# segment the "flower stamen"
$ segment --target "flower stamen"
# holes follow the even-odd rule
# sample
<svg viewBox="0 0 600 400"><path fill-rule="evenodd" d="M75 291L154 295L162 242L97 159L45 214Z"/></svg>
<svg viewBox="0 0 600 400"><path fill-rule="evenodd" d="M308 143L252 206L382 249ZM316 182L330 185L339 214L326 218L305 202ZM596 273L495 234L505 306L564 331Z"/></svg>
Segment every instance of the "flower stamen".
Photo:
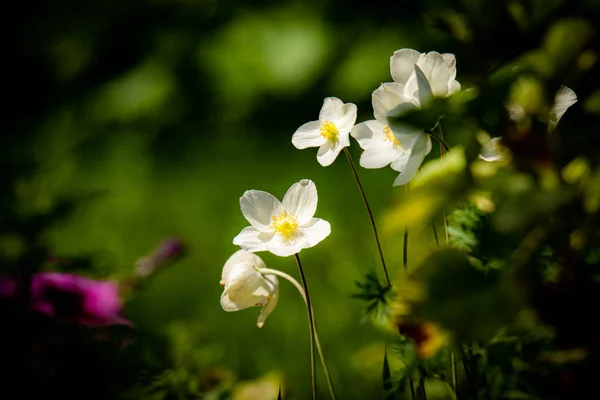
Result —
<svg viewBox="0 0 600 400"><path fill-rule="evenodd" d="M325 120L321 125L320 130L322 136L328 140L335 141L337 141L339 137L339 132L337 127L333 122Z"/></svg>
<svg viewBox="0 0 600 400"><path fill-rule="evenodd" d="M298 223L296 215L293 213L285 211L281 211L277 216L272 216L272 223L269 227L272 229L278 234L287 239L289 239L296 231L298 227Z"/></svg>
<svg viewBox="0 0 600 400"><path fill-rule="evenodd" d="M383 130L383 132L386 138L385 140L390 142L394 145L398 145L401 146L401 144L399 140L396 137L389 126L386 126Z"/></svg>

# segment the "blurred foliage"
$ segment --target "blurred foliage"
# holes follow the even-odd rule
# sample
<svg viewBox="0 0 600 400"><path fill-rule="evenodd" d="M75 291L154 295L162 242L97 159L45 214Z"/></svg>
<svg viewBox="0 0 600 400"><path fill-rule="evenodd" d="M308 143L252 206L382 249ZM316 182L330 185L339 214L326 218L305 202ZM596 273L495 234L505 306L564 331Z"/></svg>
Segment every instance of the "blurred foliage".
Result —
<svg viewBox="0 0 600 400"><path fill-rule="evenodd" d="M600 367L599 331L589 323L599 298L600 232L596 224L600 200L600 159L596 136L600 111L600 69L597 25L600 3L596 0L430 0L422 2L305 2L186 0L85 3L69 1L15 3L6 30L5 104L0 154L0 271L23 279L40 270L59 270L99 278L130 279L136 261L167 234L182 238L188 248L186 256L128 295L126 311L135 328L108 332L100 342L91 330L58 325L0 305L4 319L2 383L26 397L180 399L275 398L281 384L283 399L308 397L308 347L302 299L284 284L278 307L262 330L256 329L252 312L225 314L218 305L220 269L234 249L231 239L245 224L236 199L248 188L263 189L280 196L292 181L311 177L320 189L319 214L332 223L333 235L304 257L322 343L341 399L390 397L452 398L454 388L461 399L568 399L594 396L594 374ZM451 149L442 159L434 148L405 197L404 190L390 189L393 171L360 171L375 214L380 215L388 264L398 277L393 293L367 273L378 262L366 219L349 170L341 162L325 169L317 165L312 152L295 152L290 143L291 135L300 124L313 119L324 96L336 96L359 105L359 121L371 118L370 92L389 79L388 57L402 47L455 53L462 91L454 97L435 100L404 118L405 122L442 132ZM562 84L574 90L579 100L549 133L554 95ZM499 137L508 157L490 164L479 159L482 137ZM377 316L379 332L361 322L361 304L349 300L356 280L367 309ZM409 276L402 274L402 233L410 228ZM442 233L444 216L449 218L449 242L437 249L430 225ZM290 260L264 256L269 267L294 270ZM509 118L506 105L520 104L524 114L516 121ZM433 341L440 350L424 358L421 345ZM452 388L452 359L458 362L458 387ZM380 318L385 311L399 314L393 321ZM381 385L383 357L389 365ZM386 353L382 341L392 342Z"/></svg>

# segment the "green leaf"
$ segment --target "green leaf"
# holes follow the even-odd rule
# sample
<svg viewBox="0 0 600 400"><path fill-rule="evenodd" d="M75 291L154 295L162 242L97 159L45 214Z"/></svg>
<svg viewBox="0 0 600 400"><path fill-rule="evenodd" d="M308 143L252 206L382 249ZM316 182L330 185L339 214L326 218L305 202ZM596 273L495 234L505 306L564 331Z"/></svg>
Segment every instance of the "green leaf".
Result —
<svg viewBox="0 0 600 400"><path fill-rule="evenodd" d="M393 400L395 397L395 392L393 389L391 374L387 356L387 345L384 351L384 356L382 374L384 394L384 400Z"/></svg>
<svg viewBox="0 0 600 400"><path fill-rule="evenodd" d="M411 183L411 191L407 197L387 214L381 229L388 233L401 231L429 224L433 219L441 214L445 208L449 207L462 197L466 193L468 180L464 148L457 146L447 153L445 157L428 162L417 175Z"/></svg>

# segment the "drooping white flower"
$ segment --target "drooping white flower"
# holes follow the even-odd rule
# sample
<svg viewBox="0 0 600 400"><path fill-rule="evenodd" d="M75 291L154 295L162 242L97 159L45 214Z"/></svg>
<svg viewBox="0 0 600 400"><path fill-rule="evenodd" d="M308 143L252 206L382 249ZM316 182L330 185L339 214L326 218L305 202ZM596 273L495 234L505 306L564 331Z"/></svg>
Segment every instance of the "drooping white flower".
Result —
<svg viewBox="0 0 600 400"><path fill-rule="evenodd" d="M319 147L317 158L318 162L323 166L328 166L332 164L342 149L350 144L349 139L349 134L356 120L357 112L357 108L355 104L349 103L343 103L340 99L333 97L329 97L325 99L319 115L319 120L306 123L296 130L292 138L292 142L295 147L299 149L303 149L311 147Z"/></svg>
<svg viewBox="0 0 600 400"><path fill-rule="evenodd" d="M243 250L237 250L226 262L223 268L220 284L225 287L221 297L220 302L223 309L228 312L237 311L251 307L258 306L262 307L257 323L259 329L263 326L266 319L276 306L279 294L279 283L277 277L271 274L262 274L257 270L266 267L261 258L254 254Z"/></svg>
<svg viewBox="0 0 600 400"><path fill-rule="evenodd" d="M552 132L556 127L559 121L565 113L567 109L577 102L577 96L573 90L563 85L562 84L555 95L554 102L548 113L548 132ZM504 158L504 153L508 150L500 144L500 137L493 138L482 147L482 151L479 157L485 161L495 161ZM519 104L513 103L506 106L511 120L518 121L525 117L525 110Z"/></svg>
<svg viewBox="0 0 600 400"><path fill-rule="evenodd" d="M401 173L393 184L400 185L409 182L415 175L425 156L431 149L431 139L423 130L409 125L388 122L388 116L397 116L409 110L418 108L417 102L412 98L407 98L404 93L402 85L397 83L384 83L372 93L372 102L375 120L370 120L356 125L351 134L365 151L361 154L360 165L365 168L381 168L391 164L391 168Z"/></svg>
<svg viewBox="0 0 600 400"><path fill-rule="evenodd" d="M421 53L412 49L401 49L394 52L390 59L390 70L394 81L402 85L404 97L413 98L421 105L432 96L439 97L447 97L459 91L461 87L460 83L455 80L456 76L456 59L454 55L449 53L441 54L434 51L427 53ZM423 82L418 82L420 78L417 71L420 70L428 85L428 89L424 88Z"/></svg>
<svg viewBox="0 0 600 400"><path fill-rule="evenodd" d="M243 215L251 225L245 228L234 238L233 243L250 252L269 251L276 255L285 257L298 253L303 249L313 247L328 236L331 230L330 225L327 221L313 217L317 207L318 198L316 186L311 180L305 179L291 186L285 195L282 202L269 193L257 190L247 190L240 199L240 204Z"/></svg>

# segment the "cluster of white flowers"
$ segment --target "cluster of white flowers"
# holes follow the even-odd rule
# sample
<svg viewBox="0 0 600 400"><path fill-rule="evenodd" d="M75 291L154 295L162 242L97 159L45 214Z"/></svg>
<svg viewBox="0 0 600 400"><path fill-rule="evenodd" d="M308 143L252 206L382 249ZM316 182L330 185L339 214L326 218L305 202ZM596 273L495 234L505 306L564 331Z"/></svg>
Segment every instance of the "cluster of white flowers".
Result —
<svg viewBox="0 0 600 400"><path fill-rule="evenodd" d="M318 196L314 182L305 179L292 185L284 196L281 202L271 194L260 190L247 190L239 200L242 213L250 225L242 230L233 240L234 244L238 245L243 249L234 254L225 264L221 283L225 288L220 302L225 311L235 311L254 306L263 306L257 325L261 328L266 318L276 305L279 286L276 275L260 273L261 269L266 268L263 261L252 252L268 251L278 256L285 257L299 253L303 249L313 247L324 239L330 234L331 228L327 221L314 217L317 208Z"/></svg>
<svg viewBox="0 0 600 400"><path fill-rule="evenodd" d="M423 130L393 121L390 117L397 117L408 111L420 108L431 96L446 97L461 89L456 79L456 61L453 54L421 53L411 49L403 49L395 52L390 59L391 76L395 82L384 83L372 93L372 102L375 119L355 125L357 116L357 106L351 103L343 103L339 98L329 97L325 99L317 120L302 125L292 136L292 144L299 149L318 147L317 160L323 166L331 165L343 149L350 145L350 134L354 137L364 151L360 159L360 165L365 168L381 168L389 165L400 174L393 185L401 185L410 181L431 149L431 139ZM281 201L269 193L258 190L247 190L240 199L241 212L250 224L234 238L233 243L242 247L225 264L221 283L225 288L220 302L225 311L235 311L253 306L263 306L258 322L259 328L276 305L279 287L276 276L259 272L266 269L263 261L252 252L268 251L278 256L287 257L318 244L331 233L330 223L315 217L318 199L316 186L312 181L305 179L292 185Z"/></svg>
<svg viewBox="0 0 600 400"><path fill-rule="evenodd" d="M431 139L423 130L394 121L391 117L398 117L407 112L421 107L432 97L447 97L460 90L460 85L456 80L456 60L454 55L434 52L420 53L411 49L402 49L395 52L390 59L390 70L394 82L384 83L372 93L372 103L375 119L355 125L357 110L355 104L345 103L334 97L326 98L319 114L319 119L302 125L293 135L292 142L296 148L318 147L317 160L323 166L331 165L342 149L350 145L349 135L355 138L363 151L359 164L366 169L380 168L389 166L400 173L393 185L402 185L407 183L413 178L424 159L431 149Z"/></svg>
<svg viewBox="0 0 600 400"><path fill-rule="evenodd" d="M354 137L363 151L359 161L362 167L372 169L389 166L400 174L394 182L394 186L407 184L415 175L432 146L430 135L422 129L399 122L397 118L412 110L419 109L433 97L445 98L461 90L461 85L456 79L456 59L454 55L435 52L421 53L412 49L400 49L390 57L390 71L393 82L382 83L372 94L373 119L357 124L357 105L332 97L325 98L317 120L302 124L292 136L292 144L299 149L318 147L317 160L322 166L330 166L344 148L350 146L350 136ZM265 267L263 262L254 252L267 251L284 258L316 245L331 233L329 222L314 217L318 201L317 189L312 181L305 179L292 185L281 202L271 194L260 190L247 190L240 199L241 212L250 224L234 238L233 243L243 248L226 262L221 283L225 288L220 302L225 311L234 311L253 306L263 306L258 322L259 328L277 303L278 283L276 275L260 273ZM575 93L563 85L556 95L555 103L549 113L549 130L553 129L567 109L578 100ZM500 144L500 138L492 138L483 148L479 158L488 161L500 160L505 151ZM517 103L507 106L510 118L516 120L522 118L523 110Z"/></svg>

